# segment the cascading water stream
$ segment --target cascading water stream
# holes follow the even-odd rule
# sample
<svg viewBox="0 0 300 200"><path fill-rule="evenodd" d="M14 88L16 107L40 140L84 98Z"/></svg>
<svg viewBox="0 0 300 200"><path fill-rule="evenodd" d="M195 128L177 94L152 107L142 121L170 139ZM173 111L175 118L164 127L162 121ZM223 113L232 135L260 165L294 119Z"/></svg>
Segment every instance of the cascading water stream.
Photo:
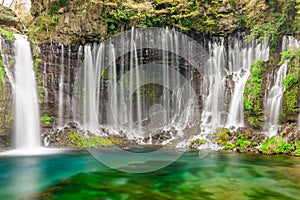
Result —
<svg viewBox="0 0 300 200"><path fill-rule="evenodd" d="M282 51L284 51L295 48L300 48L300 41L296 39L292 36L283 36L282 45Z"/></svg>
<svg viewBox="0 0 300 200"><path fill-rule="evenodd" d="M38 102L37 87L35 77L33 69L33 62L29 43L23 36L19 35L15 35L16 39L15 44L16 55L15 72L15 125L14 148L19 149L30 150L41 146L40 137L39 108Z"/></svg>
<svg viewBox="0 0 300 200"><path fill-rule="evenodd" d="M266 119L266 123L264 128L266 132L266 134L270 136L270 137L276 134L280 127L278 123L279 121L279 115L281 107L282 100L285 89L283 84L283 80L285 79L287 71L287 61L280 66L280 67L278 71L277 70L276 79L274 85L271 89L268 95L266 106L265 110L267 111Z"/></svg>
<svg viewBox="0 0 300 200"><path fill-rule="evenodd" d="M65 75L64 68L64 46L65 45L61 44L61 54L60 73L59 88L59 92L58 109L58 126L60 129L63 125L63 121L64 103L64 73Z"/></svg>
<svg viewBox="0 0 300 200"><path fill-rule="evenodd" d="M230 107L226 124L226 127L232 127L232 126L236 128L244 126L244 103L243 98L244 88L248 78L250 74L250 67L255 61L259 59L266 62L269 58L269 47L267 43L259 43L255 40L249 42L245 42L236 38L230 38L233 48L230 45L229 50L229 73L233 75L233 80L235 84L233 93L230 104Z"/></svg>

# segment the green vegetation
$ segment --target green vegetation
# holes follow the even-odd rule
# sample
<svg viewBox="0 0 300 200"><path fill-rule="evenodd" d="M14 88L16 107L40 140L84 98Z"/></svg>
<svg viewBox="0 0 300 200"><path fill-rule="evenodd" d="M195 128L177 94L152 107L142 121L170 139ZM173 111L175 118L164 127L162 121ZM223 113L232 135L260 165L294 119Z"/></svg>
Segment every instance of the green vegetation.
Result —
<svg viewBox="0 0 300 200"><path fill-rule="evenodd" d="M291 115L297 113L299 109L296 108L296 106L298 99L298 95L299 87L297 86L298 87L294 87L294 89L289 90L285 92L285 99L284 108L285 112L287 115Z"/></svg>
<svg viewBox="0 0 300 200"><path fill-rule="evenodd" d="M284 95L284 111L285 115L292 115L296 114L299 110L300 109L296 108L298 98L299 94L298 95L300 80L299 81L300 75L300 67L299 69L300 63L300 49L295 49L297 50L289 50L282 53L281 59L278 65L281 65L284 61L288 61L288 68L286 77L283 81L284 86L286 91Z"/></svg>
<svg viewBox="0 0 300 200"><path fill-rule="evenodd" d="M44 125L50 125L52 121L53 119L54 121L54 117L52 116L46 115L44 115L40 117L41 123Z"/></svg>
<svg viewBox="0 0 300 200"><path fill-rule="evenodd" d="M236 145L240 147L241 149L245 149L249 147L250 147L251 143L251 142L246 140L240 139L236 142Z"/></svg>
<svg viewBox="0 0 300 200"><path fill-rule="evenodd" d="M236 145L231 143L232 142L226 142L224 146L224 149L227 150L234 150L236 147Z"/></svg>
<svg viewBox="0 0 300 200"><path fill-rule="evenodd" d="M205 139L194 139L196 140L192 140L189 145L190 148L192 149L196 149L203 144L204 144L208 141Z"/></svg>
<svg viewBox="0 0 300 200"><path fill-rule="evenodd" d="M277 43L282 35L287 34L294 34L299 33L299 26L300 24L298 20L295 20L295 16L297 15L297 11L295 7L296 3L295 0L289 0L285 1L279 0L270 0L267 4L268 8L268 12L264 13L260 13L258 17L263 17L257 20L254 25L251 29L248 39L257 38L262 41L266 41L271 37L271 53L275 53L274 49L278 44L272 45L272 43Z"/></svg>
<svg viewBox="0 0 300 200"><path fill-rule="evenodd" d="M261 147L260 148L261 152L267 154L283 153L285 154L293 152L291 151L296 147L292 144L290 144L284 139L280 136L274 136L270 138L263 142Z"/></svg>
<svg viewBox="0 0 300 200"><path fill-rule="evenodd" d="M251 30L250 38L257 37L263 40L271 36L273 46L278 43L277 39L280 35L285 34L297 33L298 29L298 18L295 0L282 1L284 0L258 1L252 0L239 2L230 0L226 1L213 0L211 1L203 0L195 1L185 0L177 1L169 0L139 1L126 0L122 1L118 0L104 0L86 1L76 0L72 1L66 0L56 0L49 3L34 4L31 10L32 18L27 16L21 21L28 29L28 33L33 42L48 42L52 40L59 42L62 40L70 42L79 42L100 41L125 29L126 30L133 26L138 27L163 27L167 26L177 28L184 32L205 33L212 35L227 35L237 30Z"/></svg>
<svg viewBox="0 0 300 200"><path fill-rule="evenodd" d="M264 80L264 78L263 74L266 69L265 64L262 60L257 60L257 62L250 67L251 74L248 79L245 86L244 91L244 100L245 112L245 116L250 125L255 126L253 127L258 126L259 122L258 118L262 115L263 110L262 108L261 101L262 84Z"/></svg>
<svg viewBox="0 0 300 200"><path fill-rule="evenodd" d="M83 136L79 135L78 134L71 131L69 133L69 137L71 141L72 144L78 147L89 148L101 147L99 146L105 147L113 145L113 143L110 139L96 136L95 135L88 137Z"/></svg>
<svg viewBox="0 0 300 200"><path fill-rule="evenodd" d="M257 146L258 144L258 142L251 142L250 140L250 136L247 134L236 132L230 132L228 129L224 128L218 128L216 129L216 133L217 134L213 135L212 142L216 142L220 145L224 147L225 150L235 150L240 149L244 150L248 148L252 148Z"/></svg>
<svg viewBox="0 0 300 200"><path fill-rule="evenodd" d="M39 65L42 61L43 60L39 58L35 58L34 63L34 70L37 75L38 71L38 67Z"/></svg>
<svg viewBox="0 0 300 200"><path fill-rule="evenodd" d="M5 85L5 70L4 69L2 60L0 58L0 81L1 85Z"/></svg>
<svg viewBox="0 0 300 200"><path fill-rule="evenodd" d="M12 31L7 31L0 29L0 36L1 36L5 39L11 40L15 40L15 36L14 38L13 34L16 34Z"/></svg>

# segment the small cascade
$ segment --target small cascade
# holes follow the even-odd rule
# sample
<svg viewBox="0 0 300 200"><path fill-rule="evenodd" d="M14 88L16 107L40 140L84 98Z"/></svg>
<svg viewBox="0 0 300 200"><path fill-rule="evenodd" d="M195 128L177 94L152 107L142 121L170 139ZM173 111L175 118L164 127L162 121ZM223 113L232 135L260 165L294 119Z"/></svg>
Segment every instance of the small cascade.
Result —
<svg viewBox="0 0 300 200"><path fill-rule="evenodd" d="M266 118L266 123L264 129L265 130L267 135L271 136L276 135L280 127L279 123L278 125L280 111L281 109L282 99L285 89L283 84L283 80L285 79L287 71L287 62L284 62L277 71L276 78L274 85L269 92L267 99L266 105L265 109L267 114L265 118Z"/></svg>
<svg viewBox="0 0 300 200"><path fill-rule="evenodd" d="M29 43L24 36L19 35L15 35L16 39L15 44L16 57L15 70L15 124L14 147L18 149L30 150L41 146L40 137L39 108L38 103L37 86L34 74L33 67L33 62Z"/></svg>
<svg viewBox="0 0 300 200"><path fill-rule="evenodd" d="M290 49L296 48L300 48L300 41L296 39L292 36L283 36L282 45L282 52Z"/></svg>
<svg viewBox="0 0 300 200"><path fill-rule="evenodd" d="M64 101L64 78L65 74L64 69L64 46L65 45L61 44L61 53L60 70L59 75L60 73L59 84L59 88L58 95L59 93L58 105L58 127L62 127L64 122L63 123Z"/></svg>

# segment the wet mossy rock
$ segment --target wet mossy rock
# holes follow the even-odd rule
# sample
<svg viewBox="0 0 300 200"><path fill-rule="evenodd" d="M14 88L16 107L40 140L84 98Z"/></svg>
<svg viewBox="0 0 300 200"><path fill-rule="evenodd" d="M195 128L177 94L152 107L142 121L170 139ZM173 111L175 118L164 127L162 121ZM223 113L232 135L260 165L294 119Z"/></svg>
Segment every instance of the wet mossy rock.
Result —
<svg viewBox="0 0 300 200"><path fill-rule="evenodd" d="M136 1L128 0L76 0L72 1L66 0L32 0L32 4L31 13L34 19L28 28L28 33L34 42L57 42L72 43L77 42L82 43L94 41L101 41L106 38L119 32L124 29L128 29L132 26L139 27L157 27L166 26L175 27L184 32L203 33L215 35L226 35L238 30L247 30L251 29L256 25L261 25L273 20L273 16L269 14L272 6L269 1L261 0L213 0L209 1L205 0L195 1L183 0L179 1L175 0L160 0L148 1L140 0ZM285 12L289 12L294 16L296 12L287 7ZM276 2L279 6L284 4L284 0L277 0ZM262 29L263 33L268 30Z"/></svg>

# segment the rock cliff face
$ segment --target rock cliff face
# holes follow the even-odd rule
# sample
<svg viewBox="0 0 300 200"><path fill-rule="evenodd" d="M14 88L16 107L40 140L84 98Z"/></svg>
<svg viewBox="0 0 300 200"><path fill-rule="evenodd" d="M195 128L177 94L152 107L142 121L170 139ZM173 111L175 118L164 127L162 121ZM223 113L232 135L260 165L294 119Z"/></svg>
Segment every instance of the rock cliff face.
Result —
<svg viewBox="0 0 300 200"><path fill-rule="evenodd" d="M0 47L1 51L0 56L0 147L5 146L9 146L10 144L10 136L13 130L13 114L14 112L12 107L13 101L12 90L12 86L9 79L7 75L6 68L4 68L4 65L8 67L12 66L14 62L13 57L14 54L13 49L13 45L12 41L4 41L4 40L0 38Z"/></svg>

